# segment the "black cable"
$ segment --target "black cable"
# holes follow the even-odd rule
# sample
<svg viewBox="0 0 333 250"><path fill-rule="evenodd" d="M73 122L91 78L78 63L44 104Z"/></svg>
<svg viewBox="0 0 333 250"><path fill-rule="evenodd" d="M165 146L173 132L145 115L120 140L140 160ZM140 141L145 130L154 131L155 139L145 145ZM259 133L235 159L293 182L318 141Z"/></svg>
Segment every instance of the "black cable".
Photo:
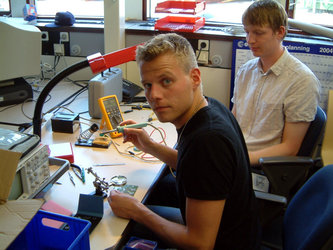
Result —
<svg viewBox="0 0 333 250"><path fill-rule="evenodd" d="M89 81L87 80L73 80L67 77L66 78L65 80L69 80L67 81L71 82L76 85L80 87L88 86L89 85ZM83 82L85 85L80 84L80 82Z"/></svg>
<svg viewBox="0 0 333 250"><path fill-rule="evenodd" d="M25 134L27 135L27 138L26 138L22 141L16 143L12 145L9 149L10 150L14 149L16 146L20 145L29 140L33 137L35 136L30 134L29 134Z"/></svg>
<svg viewBox="0 0 333 250"><path fill-rule="evenodd" d="M202 49L202 48L201 46L198 52L197 58L196 58L198 62Z"/></svg>
<svg viewBox="0 0 333 250"><path fill-rule="evenodd" d="M71 96L72 100L69 101L70 102L64 103L61 105L63 106L67 106L74 102L77 97L83 93L88 90L88 86L85 86L83 87L79 90L76 92ZM70 98L67 98L68 101Z"/></svg>
<svg viewBox="0 0 333 250"><path fill-rule="evenodd" d="M22 132L24 131L33 125L31 122L23 123L20 124L7 122L0 122L0 124L5 125L12 126L16 126L18 127L18 131Z"/></svg>
<svg viewBox="0 0 333 250"><path fill-rule="evenodd" d="M37 100L37 101L34 112L33 123L33 133L41 137L42 112L43 106L46 98L51 90L62 80L69 75L81 69L85 68L89 66L89 64L88 60L84 60L82 61L72 65L60 72L51 79L48 83L43 89Z"/></svg>
<svg viewBox="0 0 333 250"><path fill-rule="evenodd" d="M69 105L74 102L77 97L88 89L87 87L83 87L83 88L77 91L69 97L65 99L65 100L58 104L59 105L54 106L54 108L57 108L52 112L54 113L58 112L60 109L65 107ZM66 101L68 101L67 103L63 103ZM73 98L72 99L72 100L69 99ZM58 107L58 108L55 107L59 106Z"/></svg>
<svg viewBox="0 0 333 250"><path fill-rule="evenodd" d="M8 106L0 110L0 112L4 112L6 110L14 107L20 104L14 104L9 106Z"/></svg>
<svg viewBox="0 0 333 250"><path fill-rule="evenodd" d="M74 102L77 97L88 89L88 86L85 86L83 87L64 100L58 104L54 106L54 108L56 107L60 107L53 112L56 112L62 107L70 105L73 101ZM68 103L64 103L68 101L68 100L70 100L70 101ZM70 99L71 99L73 100L71 100Z"/></svg>

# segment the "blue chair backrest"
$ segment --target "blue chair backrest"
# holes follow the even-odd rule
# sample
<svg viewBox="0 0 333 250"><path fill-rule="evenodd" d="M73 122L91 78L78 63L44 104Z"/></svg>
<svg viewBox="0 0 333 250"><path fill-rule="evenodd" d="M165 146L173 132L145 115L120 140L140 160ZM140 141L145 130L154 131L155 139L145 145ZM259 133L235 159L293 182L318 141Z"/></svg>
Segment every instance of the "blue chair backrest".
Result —
<svg viewBox="0 0 333 250"><path fill-rule="evenodd" d="M302 187L293 198L288 206L284 216L283 231L284 250L304 249L321 249L333 234L333 165L329 165L318 170Z"/></svg>
<svg viewBox="0 0 333 250"><path fill-rule="evenodd" d="M327 117L326 118L326 113L324 112L320 106L317 107L317 112L314 120L311 122L307 132L304 138L298 153L297 156L312 156L313 153L321 138L322 133L323 133Z"/></svg>

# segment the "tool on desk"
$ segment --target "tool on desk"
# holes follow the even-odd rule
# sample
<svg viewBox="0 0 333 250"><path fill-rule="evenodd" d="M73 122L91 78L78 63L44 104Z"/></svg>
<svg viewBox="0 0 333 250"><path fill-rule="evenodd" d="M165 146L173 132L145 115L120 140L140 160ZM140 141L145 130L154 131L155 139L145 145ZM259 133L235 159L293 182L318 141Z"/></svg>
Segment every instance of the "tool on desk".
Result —
<svg viewBox="0 0 333 250"><path fill-rule="evenodd" d="M103 135L109 133L117 132L119 133L123 133L125 128L141 128L145 127L151 123L148 122L142 122L144 123L131 124L123 126L119 126L114 129L107 131L101 133L101 135Z"/></svg>
<svg viewBox="0 0 333 250"><path fill-rule="evenodd" d="M69 171L68 172L68 173L70 180L75 187L75 183L72 175L71 175Z"/></svg>
<svg viewBox="0 0 333 250"><path fill-rule="evenodd" d="M88 173L91 173L94 177L95 175L95 180L93 183L96 189L94 193L94 195L106 197L108 195L103 191L108 191L109 188L113 186L120 187L118 186L123 186L127 184L127 177L121 175L117 175L112 177L111 176L110 183L106 181L105 182L105 178L102 178L102 179L98 176L96 172L93 171L92 167L91 167L87 169Z"/></svg>
<svg viewBox="0 0 333 250"><path fill-rule="evenodd" d="M104 164L93 164L93 166L114 166L123 165L127 165L124 163L106 163Z"/></svg>
<svg viewBox="0 0 333 250"><path fill-rule="evenodd" d="M110 95L98 99L98 101L102 114L102 118L100 128L102 129L106 126L107 130L112 130L118 126L124 120L122 114L117 97L116 95ZM116 130L112 132L110 132L110 136L113 138L120 137L122 134Z"/></svg>
<svg viewBox="0 0 333 250"><path fill-rule="evenodd" d="M74 173L84 184L85 182L85 175L84 168L82 168L77 165L73 163L71 163L71 166Z"/></svg>
<svg viewBox="0 0 333 250"><path fill-rule="evenodd" d="M130 108L140 110L145 109L151 109L150 105L146 104L145 105L139 104L137 105L135 105Z"/></svg>
<svg viewBox="0 0 333 250"><path fill-rule="evenodd" d="M148 122L152 122L152 121L157 119L152 117L156 114L153 112L149 115Z"/></svg>
<svg viewBox="0 0 333 250"><path fill-rule="evenodd" d="M94 133L98 130L98 126L97 124L93 124L90 128L82 132L79 137L75 144L77 146L95 147L102 148L108 148L111 143L111 139L109 138L98 137L90 139Z"/></svg>
<svg viewBox="0 0 333 250"><path fill-rule="evenodd" d="M81 168L81 177L84 184L85 182L85 172L84 168Z"/></svg>
<svg viewBox="0 0 333 250"><path fill-rule="evenodd" d="M99 129L98 125L94 123L95 124L93 124L89 127L90 128L80 133L79 140L84 141L88 141L95 132Z"/></svg>

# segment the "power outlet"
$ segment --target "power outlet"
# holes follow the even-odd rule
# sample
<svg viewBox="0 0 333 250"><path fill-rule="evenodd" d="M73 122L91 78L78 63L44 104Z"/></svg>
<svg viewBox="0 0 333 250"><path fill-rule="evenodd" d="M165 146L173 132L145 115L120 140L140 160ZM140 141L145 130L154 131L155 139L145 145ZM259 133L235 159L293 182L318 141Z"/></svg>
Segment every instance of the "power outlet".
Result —
<svg viewBox="0 0 333 250"><path fill-rule="evenodd" d="M200 40L202 39L198 40L198 50L202 49L200 50L202 51L209 51L209 49L210 41L208 40Z"/></svg>
<svg viewBox="0 0 333 250"><path fill-rule="evenodd" d="M59 56L64 56L64 44L53 44L54 46L54 55Z"/></svg>
<svg viewBox="0 0 333 250"><path fill-rule="evenodd" d="M67 32L60 32L60 41L63 42L69 42L69 33Z"/></svg>
<svg viewBox="0 0 333 250"><path fill-rule="evenodd" d="M207 51L202 51L204 50L201 51L197 50L196 53L197 58L197 62L203 64L208 64L209 60L209 52Z"/></svg>
<svg viewBox="0 0 333 250"><path fill-rule="evenodd" d="M49 36L47 31L42 31L41 34L41 40L44 41L49 41Z"/></svg>
<svg viewBox="0 0 333 250"><path fill-rule="evenodd" d="M81 52L81 47L79 45L75 44L71 47L71 56L79 56Z"/></svg>

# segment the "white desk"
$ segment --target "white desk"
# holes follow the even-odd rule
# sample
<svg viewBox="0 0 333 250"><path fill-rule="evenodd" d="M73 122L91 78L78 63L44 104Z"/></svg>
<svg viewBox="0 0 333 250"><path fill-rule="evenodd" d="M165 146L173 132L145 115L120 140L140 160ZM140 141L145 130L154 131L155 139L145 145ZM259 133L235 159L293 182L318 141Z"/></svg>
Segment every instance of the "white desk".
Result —
<svg viewBox="0 0 333 250"><path fill-rule="evenodd" d="M108 179L115 175L123 175L127 177L127 183L131 185L137 185L138 187L134 197L141 201L158 176L162 168L163 162L146 162L129 157L120 155L112 144L108 149L74 146L79 134L78 129L75 134L59 133L52 133L50 120L43 125L41 140L45 144L54 144L58 143L71 142L73 146L74 158L75 164L85 168L91 167L95 164L114 163L125 163L125 165L113 166L97 166L92 168L100 177ZM70 210L75 214L77 210L79 197L79 193L88 194L94 192L95 188L92 183L96 178L86 172L86 183L84 184L72 173L76 185L75 186L70 182L69 177L66 172L59 180L61 185L55 184L45 195L46 200L52 200ZM104 205L104 215L101 221L90 235L90 243L91 249L104 249L113 246L121 237L123 231L128 224L128 220L122 219L113 215L108 203L105 198ZM168 145L172 147L176 140L176 134L175 127L169 123L162 124L157 121L153 121L154 126L161 126L166 132L166 141ZM77 113L88 110L87 100L87 92L77 98L75 102L68 107L72 110ZM143 122L147 120L152 111L150 110L136 110L132 112L124 115L124 119L133 119L139 122ZM28 120L19 118L12 112L6 112L11 118L5 119L4 113L0 114L2 121L25 122ZM121 138L114 139L119 145L119 149L123 151L130 145L129 143L123 144ZM153 135L156 140L161 141L160 135L157 130ZM60 92L52 91L52 96L63 97ZM147 132L153 131L153 127L146 127ZM68 90L74 86L69 86L65 88L62 89ZM84 131L88 126L83 124L82 127ZM121 107L123 111L131 108ZM90 118L86 112L83 117ZM80 120L86 123L88 121Z"/></svg>

